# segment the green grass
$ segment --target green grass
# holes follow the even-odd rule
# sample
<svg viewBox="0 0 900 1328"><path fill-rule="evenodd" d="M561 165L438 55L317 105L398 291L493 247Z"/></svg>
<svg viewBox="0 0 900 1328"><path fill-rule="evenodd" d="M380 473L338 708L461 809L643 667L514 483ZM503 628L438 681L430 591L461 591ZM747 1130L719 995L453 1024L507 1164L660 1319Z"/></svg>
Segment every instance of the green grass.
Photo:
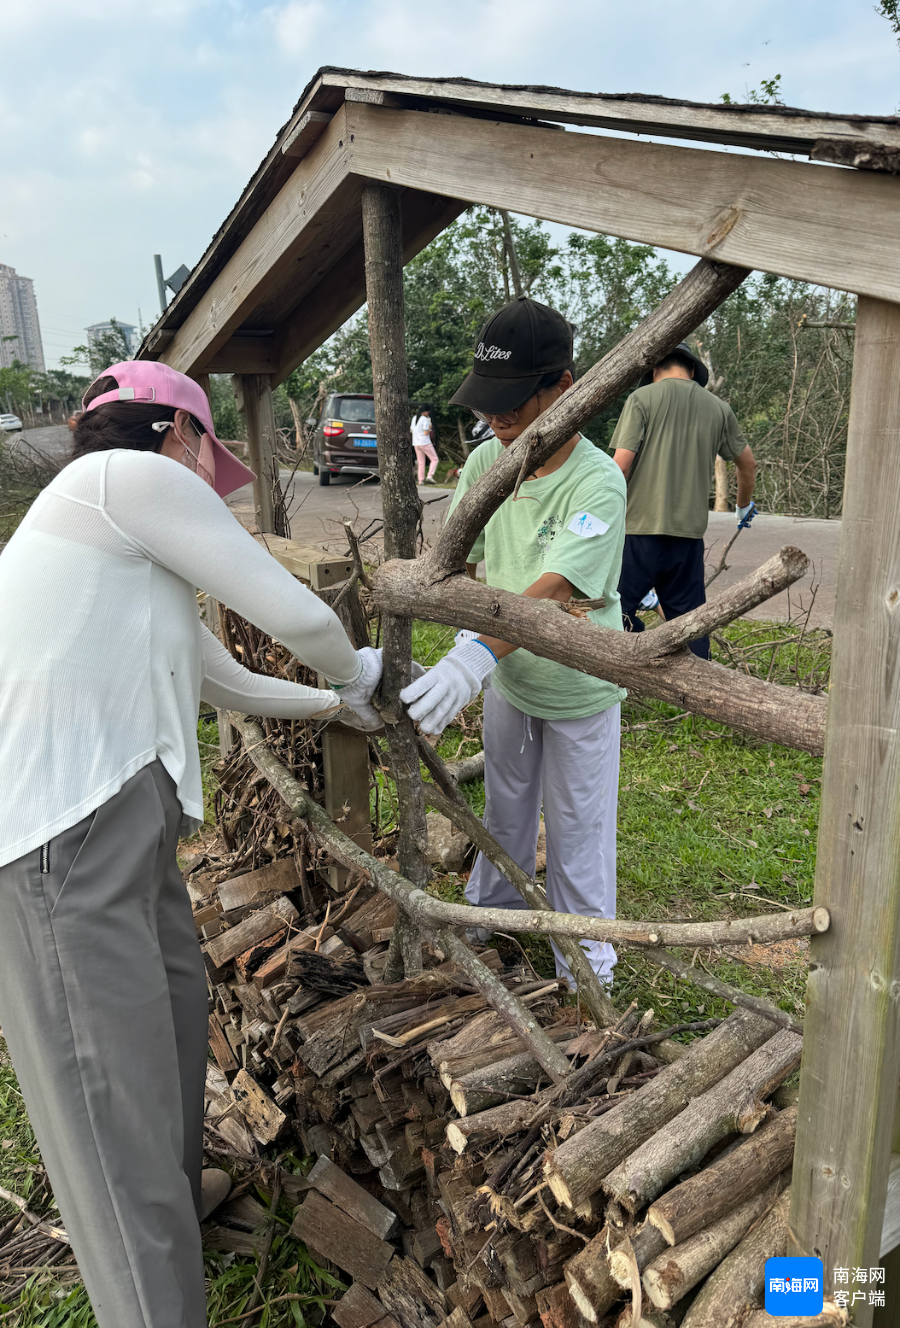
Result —
<svg viewBox="0 0 900 1328"><path fill-rule="evenodd" d="M623 707L622 757L618 817L618 914L621 919L700 920L750 915L809 905L812 899L822 760L771 743L758 743L695 715L678 718L679 711L661 702L626 701ZM831 643L827 633L809 633L798 644L795 626L754 621L737 622L722 633L727 649L714 644L714 656L726 662L728 648L759 676L788 681L823 677ZM633 998L675 1021L726 1013L730 1005L647 964L638 951L621 948L615 976L614 999L622 1009ZM727 982L801 1016L807 969L802 957L775 970L765 965L750 966L735 958L697 956L696 961ZM414 629L414 656L423 663L433 664L453 643L453 629L418 622ZM455 725L443 733L438 750L445 759L470 754L481 746ZM553 954L545 937L520 937L534 967L548 976L554 972ZM430 889L457 902L464 899L460 877L437 876ZM482 780L461 787L474 810L481 815L485 801ZM467 718L476 724L481 702Z"/></svg>

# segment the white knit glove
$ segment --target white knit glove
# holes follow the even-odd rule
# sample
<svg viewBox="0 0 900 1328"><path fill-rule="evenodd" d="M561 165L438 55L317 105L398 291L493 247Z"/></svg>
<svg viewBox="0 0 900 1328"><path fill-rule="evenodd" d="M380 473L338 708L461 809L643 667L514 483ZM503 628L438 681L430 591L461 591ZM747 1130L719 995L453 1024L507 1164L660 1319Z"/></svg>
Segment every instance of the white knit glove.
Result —
<svg viewBox="0 0 900 1328"><path fill-rule="evenodd" d="M371 699L381 680L382 672L382 650L366 646L357 652L360 665L359 673L354 681L346 684L330 683L342 704L353 714L345 713L340 716L342 721L365 731L374 731L382 726L382 720L377 710L371 704Z"/></svg>
<svg viewBox="0 0 900 1328"><path fill-rule="evenodd" d="M368 647L359 651L362 667L360 674L353 683L333 686L342 705L339 711L327 712L346 726L365 732L373 732L383 727L383 721L378 711L371 703L371 698L381 681L382 663L382 650ZM423 666L412 660L412 676L415 681L425 673ZM370 680L376 670L375 682Z"/></svg>
<svg viewBox="0 0 900 1328"><path fill-rule="evenodd" d="M477 640L480 634L479 632L469 629L460 629L456 632L454 640L456 645L464 644L465 642ZM485 692L491 687L491 676L489 673L484 679L482 685Z"/></svg>
<svg viewBox="0 0 900 1328"><path fill-rule="evenodd" d="M450 721L480 693L485 678L490 676L498 662L491 650L477 639L455 645L446 656L420 678L401 691L400 699L407 706L410 717L418 723L424 732L438 736Z"/></svg>

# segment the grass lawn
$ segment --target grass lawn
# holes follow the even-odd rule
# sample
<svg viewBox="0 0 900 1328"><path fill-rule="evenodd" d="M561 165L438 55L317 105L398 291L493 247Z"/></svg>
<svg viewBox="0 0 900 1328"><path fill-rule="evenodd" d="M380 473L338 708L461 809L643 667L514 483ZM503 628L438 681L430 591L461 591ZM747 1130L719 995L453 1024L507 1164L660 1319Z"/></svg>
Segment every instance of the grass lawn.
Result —
<svg viewBox="0 0 900 1328"><path fill-rule="evenodd" d="M622 919L697 920L751 915L808 905L812 898L822 760L772 743L756 743L708 720L684 715L665 703L629 700L624 703L618 826L618 914ZM770 952L750 946L741 956L684 955L730 983L802 1016L806 969L806 945L788 941ZM728 1012L729 1005L647 964L637 950L620 949L613 998L622 1009L633 998L670 1022ZM796 630L784 625L740 622L724 631L724 647L714 644L714 655L726 661L728 652L744 651L754 662L754 673L789 678L822 670L827 643L820 637L794 648ZM437 750L447 760L480 750L480 700L467 713L468 727L446 729ZM423 663L434 663L452 644L453 630L419 622L414 633L414 654ZM537 971L550 975L555 971L548 939L535 936L524 941ZM438 877L430 888L444 897L461 900L463 881L455 877ZM472 808L481 815L485 804L482 780L462 786Z"/></svg>
<svg viewBox="0 0 900 1328"><path fill-rule="evenodd" d="M624 706L619 810L618 907L619 917L682 920L741 916L808 904L812 898L821 760L788 749L745 739L710 721L684 716L662 703L629 700ZM292 1214L286 1204L279 1212L280 1226L264 1288L268 1301L280 1296L303 1296L270 1304L259 1321L263 1328L322 1322L321 1301L336 1293L336 1282L314 1264L303 1247L286 1235ZM769 952L751 946L739 955L695 955L693 960L732 984L802 1015L806 968L805 944L787 941ZM757 675L787 680L821 671L828 644L821 639L796 644L796 630L782 625L738 623L727 629L715 650L723 660L741 650ZM622 1010L631 999L656 1010L660 1025L728 1011L729 1005L652 967L635 951L620 950L613 997ZM51 1210L35 1144L11 1065L0 1053L0 1184L23 1196L42 1214ZM20 1328L94 1328L95 1321L80 1283L51 1274L37 1274L8 1322ZM245 1311L252 1289L256 1260L218 1254L207 1256L210 1324L218 1325ZM438 753L449 761L481 750L480 699L441 737ZM414 629L414 654L422 663L432 664L452 646L453 630L420 622ZM217 729L207 720L199 728L207 804L213 788ZM392 788L382 779L372 806L382 833L389 835L396 821ZM522 937L523 944L539 973L554 972L549 943L544 937ZM436 877L430 888L446 898L462 899L463 876ZM483 813L484 785L480 780L462 787L475 812ZM0 1220L15 1210L0 1204ZM0 1301L0 1316L10 1308Z"/></svg>

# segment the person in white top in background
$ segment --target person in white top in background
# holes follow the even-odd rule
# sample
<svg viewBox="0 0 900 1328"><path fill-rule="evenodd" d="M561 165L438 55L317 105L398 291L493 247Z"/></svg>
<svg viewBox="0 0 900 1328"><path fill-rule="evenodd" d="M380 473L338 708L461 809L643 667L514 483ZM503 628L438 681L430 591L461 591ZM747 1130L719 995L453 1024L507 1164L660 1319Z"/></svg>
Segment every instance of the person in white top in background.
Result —
<svg viewBox="0 0 900 1328"><path fill-rule="evenodd" d="M429 408L423 407L417 415L413 417L410 426L417 464L417 483L420 485L424 483L435 484L434 477L438 463L438 457L433 441L434 431ZM426 457L430 462L427 477L425 475L425 465Z"/></svg>
<svg viewBox="0 0 900 1328"><path fill-rule="evenodd" d="M235 520L222 498L254 477L216 438L207 398L197 383L161 364L142 361L114 365L89 388L73 436L73 460L35 500L0 559L0 1018L55 1196L100 1328L204 1328L207 1322L200 1227L206 1187L201 1179L203 1098L208 1039L206 978L188 898L176 861L177 838L202 823L203 807L196 729L199 701L283 719L327 715L346 702L369 728L378 723L370 701L381 674L380 651L353 648L334 612L283 569ZM333 682L321 691L244 670L199 621L196 587L235 609Z"/></svg>

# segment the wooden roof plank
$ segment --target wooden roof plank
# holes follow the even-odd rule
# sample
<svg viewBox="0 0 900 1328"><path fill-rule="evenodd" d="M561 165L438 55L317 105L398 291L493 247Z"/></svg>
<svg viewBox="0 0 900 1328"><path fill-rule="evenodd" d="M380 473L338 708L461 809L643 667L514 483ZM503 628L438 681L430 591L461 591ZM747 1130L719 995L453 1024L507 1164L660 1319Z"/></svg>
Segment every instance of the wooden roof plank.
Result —
<svg viewBox="0 0 900 1328"><path fill-rule="evenodd" d="M299 269L306 255L323 266L312 271L315 279L335 261L334 228L342 217L358 227L360 181L349 181L347 168L349 145L343 132L344 112L338 112L314 147L298 166L225 266L205 290L202 301L193 309L160 356L172 367L189 374L212 360L242 323L249 319L264 299L284 277L285 265L295 265L299 285Z"/></svg>
<svg viewBox="0 0 900 1328"><path fill-rule="evenodd" d="M841 116L774 106L710 105L635 94L620 95L576 92L559 88L493 85L460 78L412 78L388 72L370 72L324 67L313 76L277 138L187 280L152 331L176 330L190 318L193 310L288 180L299 159L312 145L318 126L342 107L348 90L377 89L407 105L453 108L464 113L544 119L631 132L678 137L766 150L808 153L817 140L849 138L900 148L900 121L899 117ZM154 355L149 340L145 340L138 354Z"/></svg>
<svg viewBox="0 0 900 1328"><path fill-rule="evenodd" d="M900 179L889 175L825 168L815 165L573 133L558 136L541 129L462 117L422 114L346 104L351 170L372 179L434 192L582 228L885 299L900 301Z"/></svg>
<svg viewBox="0 0 900 1328"><path fill-rule="evenodd" d="M488 110L493 108L526 117L668 137L686 137L705 141L806 154L817 139L847 137L900 147L900 116L883 117L821 113L775 105L698 103L639 94L586 93L557 88L488 84L466 79L409 77L395 74L325 68L319 71L315 92L321 97L325 89L369 89L451 105Z"/></svg>
<svg viewBox="0 0 900 1328"><path fill-rule="evenodd" d="M272 381L275 386L307 359L320 345L365 303L366 294L363 247L361 240L299 305L282 331L276 351ZM401 196L404 262L408 262L463 211L466 204L459 200L408 190Z"/></svg>

